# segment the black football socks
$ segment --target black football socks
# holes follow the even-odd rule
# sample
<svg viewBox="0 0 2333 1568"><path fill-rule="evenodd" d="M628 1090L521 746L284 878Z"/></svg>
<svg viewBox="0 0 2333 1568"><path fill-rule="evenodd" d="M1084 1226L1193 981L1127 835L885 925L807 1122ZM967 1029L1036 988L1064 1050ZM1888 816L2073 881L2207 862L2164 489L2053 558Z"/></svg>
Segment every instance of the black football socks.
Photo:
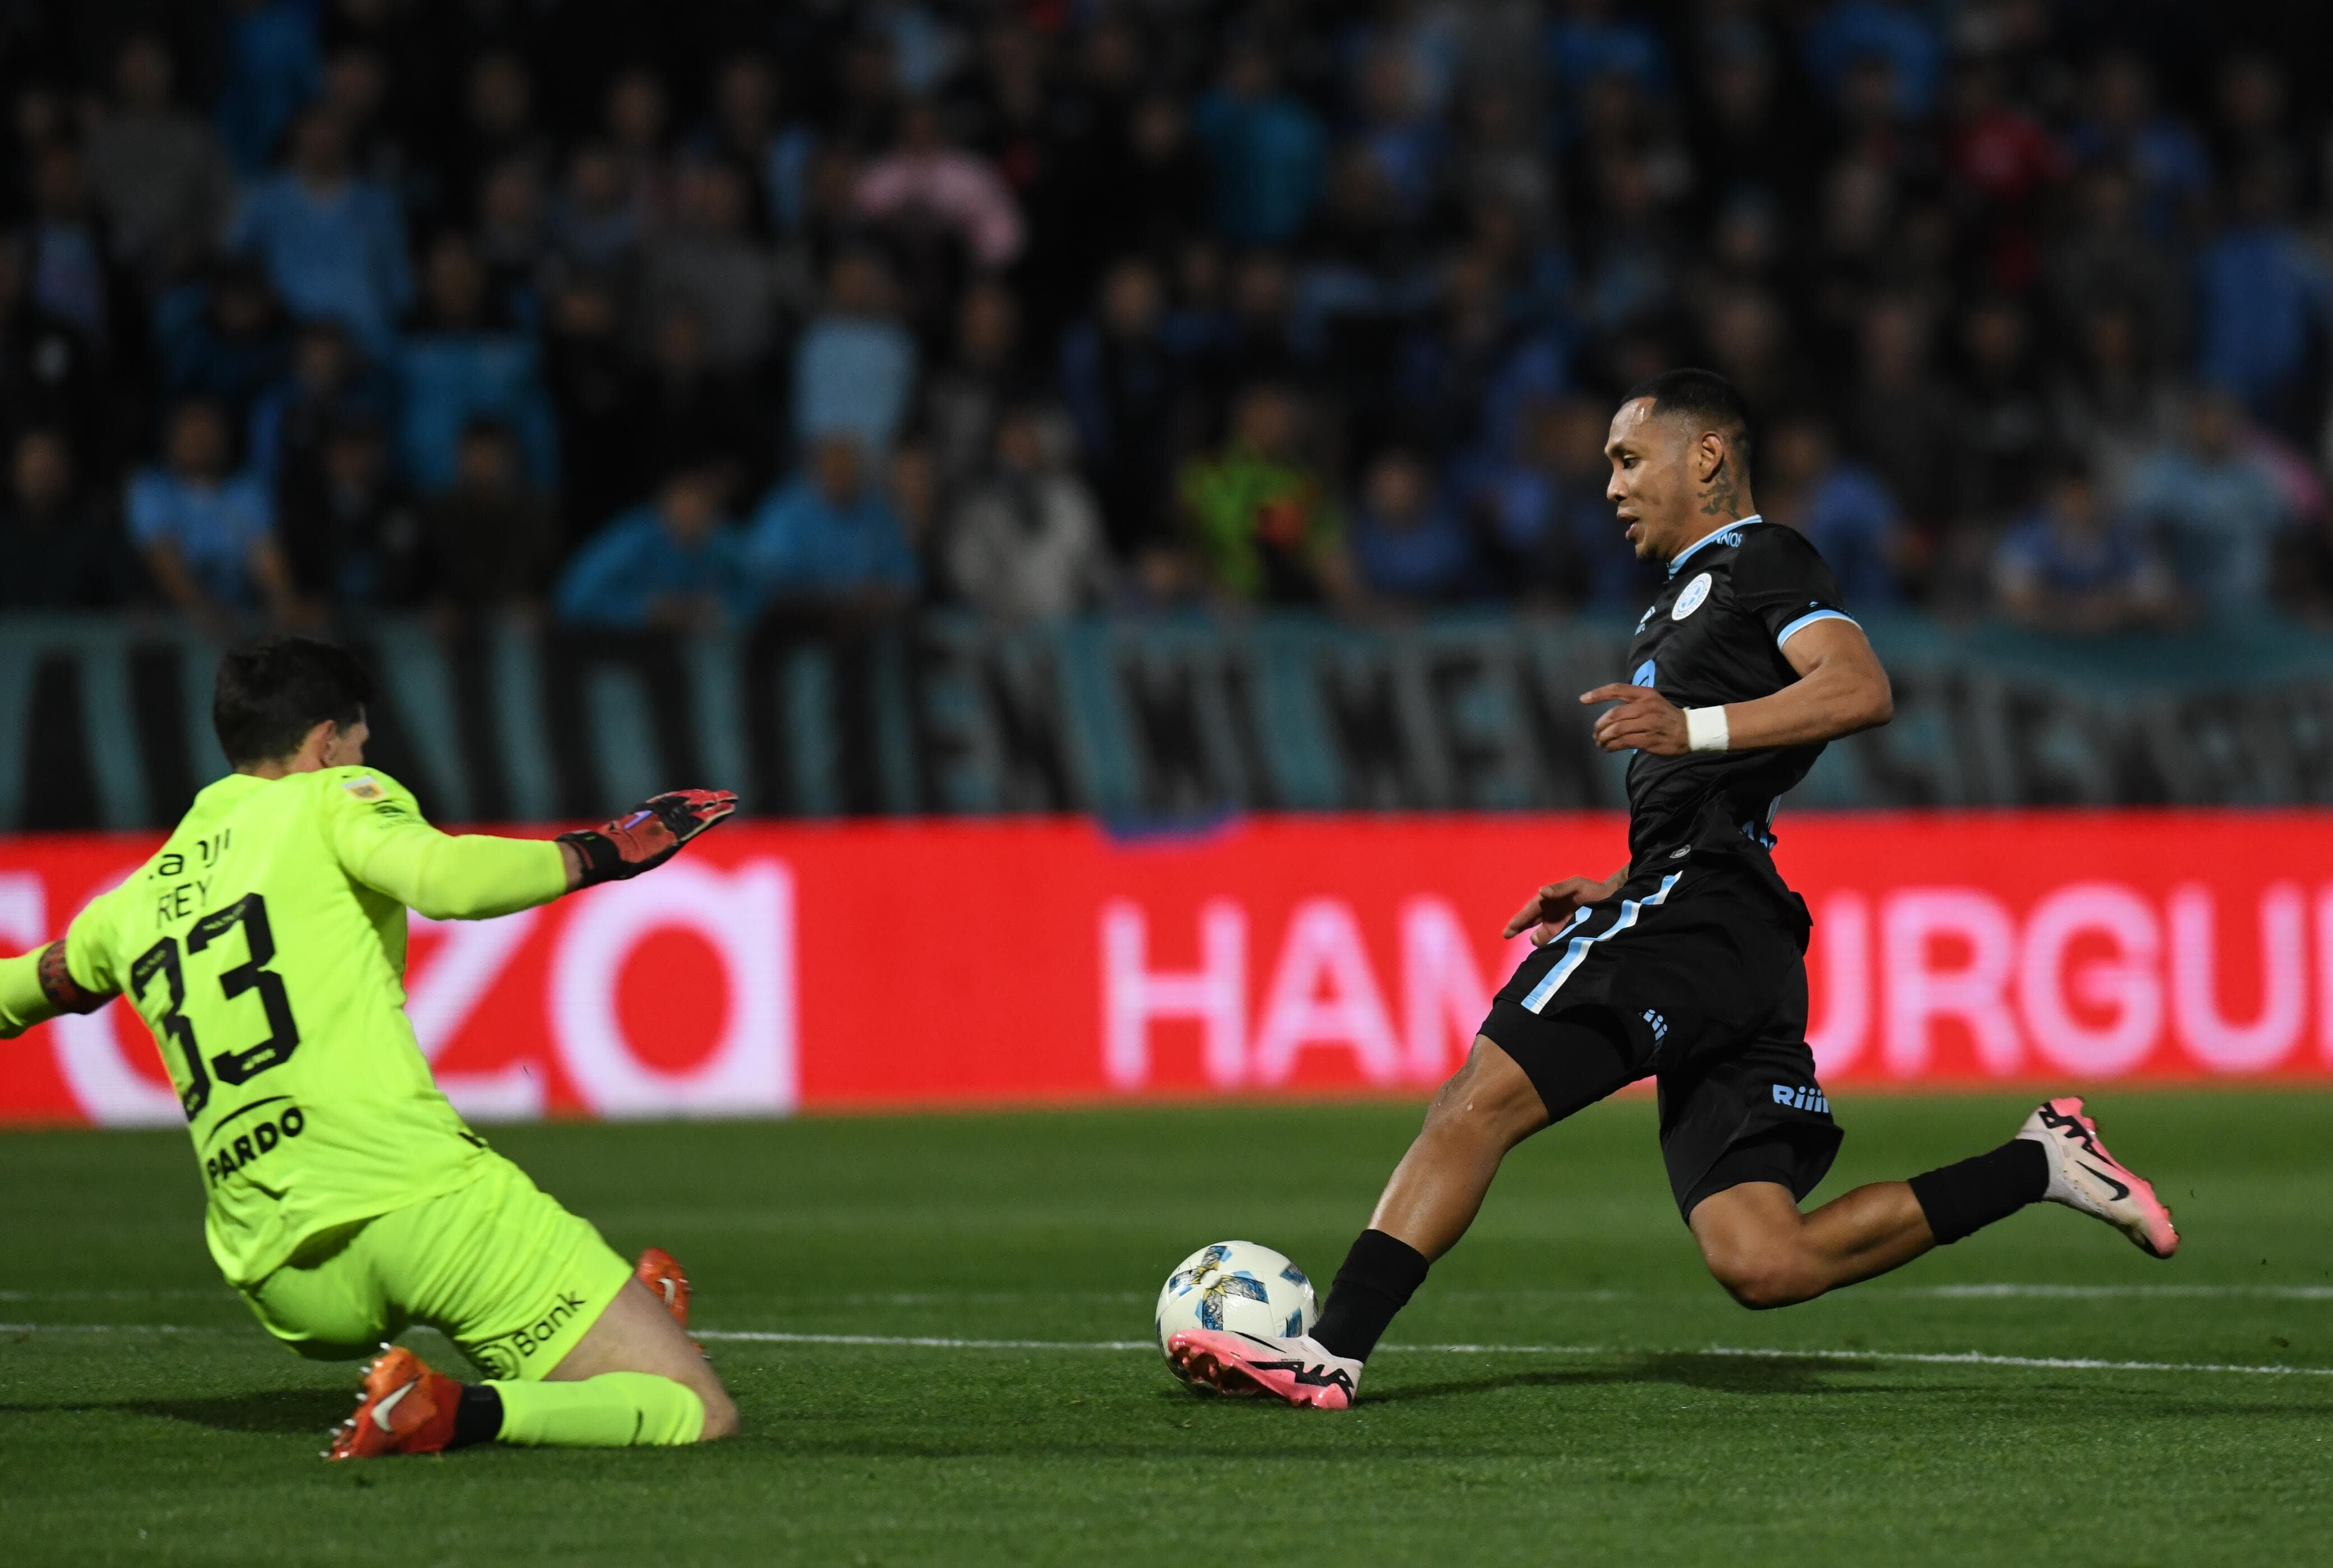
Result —
<svg viewBox="0 0 2333 1568"><path fill-rule="evenodd" d="M465 1385L456 1409L453 1435L446 1446L450 1450L494 1440L501 1433L504 1414L498 1390L484 1383Z"/></svg>
<svg viewBox="0 0 2333 1568"><path fill-rule="evenodd" d="M1908 1183L1928 1222L1937 1246L1950 1245L2042 1198L2048 1190L2050 1169L2049 1152L2034 1140L2018 1138L1992 1151L1912 1178Z"/></svg>
<svg viewBox="0 0 2333 1568"><path fill-rule="evenodd" d="M1365 1361L1397 1313L1405 1306L1427 1275L1429 1261L1408 1244L1376 1229L1365 1229L1358 1237L1334 1280L1330 1297L1311 1336L1335 1356Z"/></svg>

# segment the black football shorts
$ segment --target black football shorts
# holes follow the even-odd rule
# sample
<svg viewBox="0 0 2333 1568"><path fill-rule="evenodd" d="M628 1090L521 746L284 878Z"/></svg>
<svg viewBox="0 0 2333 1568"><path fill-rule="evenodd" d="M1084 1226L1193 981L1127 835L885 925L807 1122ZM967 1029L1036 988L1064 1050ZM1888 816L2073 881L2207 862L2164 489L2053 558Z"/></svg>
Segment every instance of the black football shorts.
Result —
<svg viewBox="0 0 2333 1568"><path fill-rule="evenodd" d="M1522 1065L1557 1121L1647 1075L1656 1077L1662 1153L1681 1215L1714 1192L1753 1179L1777 1181L1802 1199L1829 1169L1842 1136L1816 1079L1813 1056L1805 1038L1808 1015L1804 908L1786 909L1778 885L1724 857L1712 856L1693 866L1639 873L1607 899L1577 911L1572 925L1527 958L1500 990L1481 1031ZM1579 1049L1581 1021L1620 1045L1619 1052Z"/></svg>

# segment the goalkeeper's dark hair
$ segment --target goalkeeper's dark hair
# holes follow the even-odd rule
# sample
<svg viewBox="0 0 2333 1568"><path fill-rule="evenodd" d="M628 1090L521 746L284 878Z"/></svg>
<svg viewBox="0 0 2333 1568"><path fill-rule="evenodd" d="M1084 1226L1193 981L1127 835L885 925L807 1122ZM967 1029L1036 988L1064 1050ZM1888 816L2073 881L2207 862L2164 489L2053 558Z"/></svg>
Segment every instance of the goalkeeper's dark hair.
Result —
<svg viewBox="0 0 2333 1568"><path fill-rule="evenodd" d="M1642 399L1651 400L1651 415L1680 414L1702 423L1703 428L1718 431L1739 457L1745 481L1752 467L1752 437L1751 416L1745 400L1726 377L1706 369L1683 368L1664 371L1636 383L1623 396L1622 404Z"/></svg>
<svg viewBox="0 0 2333 1568"><path fill-rule="evenodd" d="M231 649L221 659L215 684L212 715L216 736L232 767L282 759L296 751L313 726L325 721L345 729L361 720L373 693L373 682L352 655L334 644L300 636L279 634Z"/></svg>

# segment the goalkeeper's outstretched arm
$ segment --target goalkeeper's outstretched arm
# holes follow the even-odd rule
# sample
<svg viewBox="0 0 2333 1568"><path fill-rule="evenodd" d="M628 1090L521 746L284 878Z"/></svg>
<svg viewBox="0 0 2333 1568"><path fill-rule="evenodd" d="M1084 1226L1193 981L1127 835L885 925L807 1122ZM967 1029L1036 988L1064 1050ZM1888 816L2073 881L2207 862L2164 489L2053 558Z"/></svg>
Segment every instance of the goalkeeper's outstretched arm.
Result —
<svg viewBox="0 0 2333 1568"><path fill-rule="evenodd" d="M445 834L391 802L334 813L334 851L350 877L435 919L485 919L546 903L574 889L635 876L669 860L685 843L734 812L735 796L728 792L683 791L656 796L597 829L570 832L550 841Z"/></svg>

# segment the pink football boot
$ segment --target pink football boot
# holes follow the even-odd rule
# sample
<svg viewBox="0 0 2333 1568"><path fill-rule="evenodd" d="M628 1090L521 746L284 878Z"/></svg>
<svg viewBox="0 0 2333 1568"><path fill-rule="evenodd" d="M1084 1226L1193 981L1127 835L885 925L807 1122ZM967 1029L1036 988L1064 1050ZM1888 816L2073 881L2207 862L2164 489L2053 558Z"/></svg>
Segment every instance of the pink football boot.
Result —
<svg viewBox="0 0 2333 1568"><path fill-rule="evenodd" d="M1356 1397L1363 1362L1333 1355L1310 1336L1282 1338L1260 1336L1234 1331L1186 1330L1171 1335L1166 1349L1188 1382L1227 1394L1267 1393L1295 1406L1333 1409L1349 1409Z"/></svg>
<svg viewBox="0 0 2333 1568"><path fill-rule="evenodd" d="M2040 1143L2050 1158L2050 1175L2046 1198L2115 1226L2152 1257L2170 1258L2180 1245L2170 1209L2157 1198L2153 1186L2108 1153L2079 1097L2064 1097L2043 1102L2029 1118L2017 1136Z"/></svg>

